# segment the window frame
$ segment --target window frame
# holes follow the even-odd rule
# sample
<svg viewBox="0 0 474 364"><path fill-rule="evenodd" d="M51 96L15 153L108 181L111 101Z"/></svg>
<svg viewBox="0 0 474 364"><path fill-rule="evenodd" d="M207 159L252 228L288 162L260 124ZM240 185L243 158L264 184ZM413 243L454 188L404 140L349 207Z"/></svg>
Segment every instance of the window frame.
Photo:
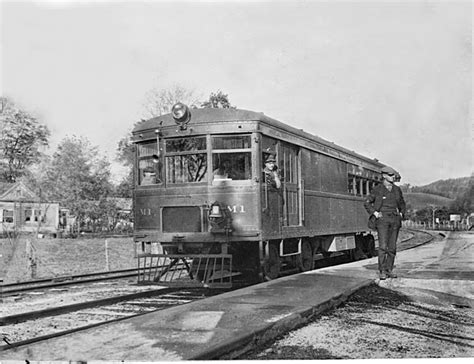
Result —
<svg viewBox="0 0 474 364"><path fill-rule="evenodd" d="M154 156L159 156L159 149L160 147L158 139L150 139L136 143L136 171L135 186L140 187L158 187L163 186L164 177L163 176L163 164L161 161L161 167L159 166L155 167L153 162ZM142 184L144 177L144 170L149 167L154 169L156 174L155 179L155 183L146 184ZM146 154L140 155L140 150L145 144L149 144L155 146L154 150L150 150L150 154ZM145 161L147 165L146 167L140 168L140 161Z"/></svg>
<svg viewBox="0 0 474 364"><path fill-rule="evenodd" d="M2 215L2 223L11 224L15 223L15 217L14 210L4 209L3 208ZM6 221L6 218L10 217L11 217L11 221ZM11 213L11 216L6 216L6 213L9 212Z"/></svg>
<svg viewBox="0 0 474 364"><path fill-rule="evenodd" d="M246 185L251 185L254 175L254 169L253 144L252 133L240 133L236 134L210 134L210 145L209 150L211 158L210 163L211 168L210 169L211 173L209 177L212 186L221 184L223 180L228 184L235 185L233 184ZM214 165L214 156L218 154L240 154L248 153L250 163L249 167L250 177L245 179L220 179L214 178L214 171L219 167ZM249 148L234 148L236 149L228 148L218 148L214 149L214 140L218 138L225 138L228 137L235 137L233 138L242 137L248 137L249 144Z"/></svg>
<svg viewBox="0 0 474 364"><path fill-rule="evenodd" d="M204 135L200 135L184 136L175 136L163 139L164 146L163 161L163 169L164 167L163 180L164 183L167 187L172 186L179 186L192 185L207 184L209 179L209 172L210 168L209 157L209 139L208 135ZM190 155L197 155L201 154L205 156L206 165L206 169L205 173L200 181L176 182L170 182L168 179L170 174L168 168L168 162L167 158ZM199 149L191 151L186 151L168 152L166 146L167 141L182 139L188 139L191 138L200 138L204 139L205 145L205 149Z"/></svg>

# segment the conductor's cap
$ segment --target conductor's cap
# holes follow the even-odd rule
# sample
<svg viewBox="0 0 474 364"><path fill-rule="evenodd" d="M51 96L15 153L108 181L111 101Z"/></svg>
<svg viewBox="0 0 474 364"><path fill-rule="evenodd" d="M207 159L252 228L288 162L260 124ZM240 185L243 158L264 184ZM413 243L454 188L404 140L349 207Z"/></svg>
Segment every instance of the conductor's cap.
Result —
<svg viewBox="0 0 474 364"><path fill-rule="evenodd" d="M393 168L386 166L384 167L383 167L381 171L383 175L384 174L391 175L396 175L397 173Z"/></svg>
<svg viewBox="0 0 474 364"><path fill-rule="evenodd" d="M265 163L272 162L276 162L275 156L270 154L270 155L267 156L265 160Z"/></svg>

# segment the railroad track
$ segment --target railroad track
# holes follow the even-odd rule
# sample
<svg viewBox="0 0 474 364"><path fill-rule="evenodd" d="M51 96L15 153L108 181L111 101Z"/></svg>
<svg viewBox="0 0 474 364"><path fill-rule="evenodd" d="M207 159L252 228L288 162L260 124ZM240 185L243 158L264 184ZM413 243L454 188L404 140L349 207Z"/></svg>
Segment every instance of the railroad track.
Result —
<svg viewBox="0 0 474 364"><path fill-rule="evenodd" d="M414 234L413 236L401 241L398 245L397 250L402 251L412 249L426 244L431 242L437 234L433 233L435 232L430 232L418 230L410 229L404 229ZM443 236L445 234L438 234Z"/></svg>
<svg viewBox="0 0 474 364"><path fill-rule="evenodd" d="M0 351L8 350L17 347L72 333L142 315L154 311L168 308L218 294L224 291L199 288L193 289L162 288L141 292L61 306L35 311L31 311L20 314L0 317L0 332L4 342L0 346Z"/></svg>
<svg viewBox="0 0 474 364"><path fill-rule="evenodd" d="M128 278L129 277L137 276L138 272L138 268L131 268L133 269L128 269L105 272L100 272L77 275L54 277L28 281L13 283L3 284L1 294L8 295L41 289L53 288L78 284L85 284L102 281L114 279Z"/></svg>
<svg viewBox="0 0 474 364"><path fill-rule="evenodd" d="M86 274L66 276L46 278L36 280L13 283L4 284L0 286L0 296L7 296L25 292L73 285L82 284L87 284L95 282L127 278L138 276L138 268L130 268L132 269L117 270L113 271L90 273Z"/></svg>

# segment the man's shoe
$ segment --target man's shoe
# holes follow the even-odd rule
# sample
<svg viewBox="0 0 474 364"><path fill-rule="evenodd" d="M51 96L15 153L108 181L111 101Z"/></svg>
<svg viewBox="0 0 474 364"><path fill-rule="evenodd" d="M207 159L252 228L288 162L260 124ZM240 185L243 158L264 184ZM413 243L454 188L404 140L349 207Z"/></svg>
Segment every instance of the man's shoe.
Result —
<svg viewBox="0 0 474 364"><path fill-rule="evenodd" d="M386 272L387 277L390 278L396 278L398 277L396 273L390 272Z"/></svg>
<svg viewBox="0 0 474 364"><path fill-rule="evenodd" d="M379 279L381 280L385 280L387 277L386 273L384 272L379 272Z"/></svg>

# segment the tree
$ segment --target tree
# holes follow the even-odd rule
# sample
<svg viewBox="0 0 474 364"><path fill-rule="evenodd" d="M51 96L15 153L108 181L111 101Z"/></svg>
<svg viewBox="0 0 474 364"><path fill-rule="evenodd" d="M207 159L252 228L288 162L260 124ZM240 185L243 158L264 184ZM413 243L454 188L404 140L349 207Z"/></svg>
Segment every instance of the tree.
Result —
<svg viewBox="0 0 474 364"><path fill-rule="evenodd" d="M235 106L232 106L228 98L228 95L223 93L219 89L217 93L211 93L208 100L202 103L201 106L204 108L235 108Z"/></svg>
<svg viewBox="0 0 474 364"><path fill-rule="evenodd" d="M462 194L456 198L454 202L450 205L450 209L455 213L467 215L474 211L474 183L471 181L469 188Z"/></svg>
<svg viewBox="0 0 474 364"><path fill-rule="evenodd" d="M194 90L189 90L180 85L176 85L168 89L157 89L155 88L149 91L146 95L145 107L148 114L147 116L156 117L170 112L172 106L178 102L181 102L187 105L191 108L196 108L200 104L199 99Z"/></svg>
<svg viewBox="0 0 474 364"><path fill-rule="evenodd" d="M98 147L92 146L86 138L73 136L65 138L59 145L46 172L45 180L42 185L49 198L60 202L61 206L69 209L71 214L75 216L79 225L87 223L95 228L103 226L107 224L109 210L113 210L107 199L111 194L113 187L110 181L110 163L105 157L101 157L98 152Z"/></svg>
<svg viewBox="0 0 474 364"><path fill-rule="evenodd" d="M120 139L117 146L117 150L116 159L124 165L124 166L129 168L129 172L116 187L114 195L117 197L130 198L132 197L133 183L133 168L135 157L135 146L131 139L131 132Z"/></svg>
<svg viewBox="0 0 474 364"><path fill-rule="evenodd" d="M132 144L131 137L131 132L128 133L120 139L117 146L117 160L125 166L133 166L134 162L135 154L135 146L133 142Z"/></svg>
<svg viewBox="0 0 474 364"><path fill-rule="evenodd" d="M406 184L402 184L399 186L403 193L410 193L412 188L412 186L408 183L404 183Z"/></svg>
<svg viewBox="0 0 474 364"><path fill-rule="evenodd" d="M47 172L51 165L51 157L45 154L41 156L39 161L33 165L28 167L23 174L19 179L21 181L33 191L34 191L41 200L42 201L48 201L49 197L49 193L47 188L45 189L44 187L47 183Z"/></svg>
<svg viewBox="0 0 474 364"><path fill-rule="evenodd" d="M37 121L37 119L25 111L18 109L11 100L5 97L0 97L0 168L1 172L0 179L9 182L15 182L20 176L24 174L27 167L39 161L42 155L39 148L48 146L48 140L50 133L47 127Z"/></svg>

